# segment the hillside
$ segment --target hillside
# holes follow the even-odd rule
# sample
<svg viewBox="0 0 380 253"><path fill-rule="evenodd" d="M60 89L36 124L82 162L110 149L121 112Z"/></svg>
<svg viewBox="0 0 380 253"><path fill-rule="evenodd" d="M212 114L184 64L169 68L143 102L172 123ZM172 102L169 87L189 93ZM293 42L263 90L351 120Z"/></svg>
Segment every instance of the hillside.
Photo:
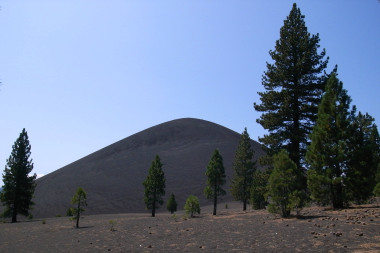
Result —
<svg viewBox="0 0 380 253"><path fill-rule="evenodd" d="M152 127L128 137L104 148L47 175L37 180L34 200L35 204L33 212L34 217L51 217L59 214L64 215L69 207L71 199L77 187L81 186L86 190L88 197L86 213L91 214L123 213L130 212L146 212L143 200L143 189L142 182L146 178L150 165L156 154L160 155L166 179L166 192L165 201L174 192L180 209L184 206L185 200L189 194L198 196L202 205L209 205L211 202L203 197L203 190L206 180L205 175L206 167L214 149L218 148L223 156L227 177L227 184L224 189L229 189L229 183L232 176L232 165L235 152L239 142L240 134L217 124L199 119L186 118L171 121ZM263 155L263 151L257 142L251 141L257 157ZM230 201L231 197L229 193L222 200ZM162 206L158 211L166 211L166 206Z"/></svg>

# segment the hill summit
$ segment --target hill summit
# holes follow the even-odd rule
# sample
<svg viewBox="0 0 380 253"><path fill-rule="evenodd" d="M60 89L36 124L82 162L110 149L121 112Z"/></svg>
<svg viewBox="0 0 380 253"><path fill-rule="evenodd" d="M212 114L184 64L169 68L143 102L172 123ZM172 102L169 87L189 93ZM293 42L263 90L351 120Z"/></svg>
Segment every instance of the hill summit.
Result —
<svg viewBox="0 0 380 253"><path fill-rule="evenodd" d="M37 180L37 185L34 199L35 205L32 211L34 217L51 217L59 214L63 216L71 205L71 198L79 186L84 188L88 195L86 214L99 214L137 212L146 212L143 200L144 189L142 183L147 176L150 165L156 154L160 155L166 179L166 191L165 200L169 198L171 193L175 194L179 209L183 208L187 196L191 194L198 196L202 205L212 204L202 196L206 181L205 170L213 152L217 148L223 156L227 179L225 187L227 194L222 200L228 201L232 199L229 190L230 181L233 174L232 165L234 157L240 138L240 134L222 126L208 121L190 118L184 118L163 123L139 132L80 159ZM264 154L258 142L252 141L252 145L255 152L255 159ZM166 205L164 205L157 211L166 211Z"/></svg>

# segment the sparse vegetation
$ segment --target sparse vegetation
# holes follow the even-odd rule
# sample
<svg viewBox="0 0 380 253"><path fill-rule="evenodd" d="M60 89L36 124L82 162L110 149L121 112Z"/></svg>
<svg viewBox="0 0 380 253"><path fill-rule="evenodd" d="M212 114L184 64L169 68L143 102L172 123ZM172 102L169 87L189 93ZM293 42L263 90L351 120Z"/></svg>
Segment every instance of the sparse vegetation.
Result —
<svg viewBox="0 0 380 253"><path fill-rule="evenodd" d="M112 232L116 231L115 227L116 223L114 220L109 220L110 227L110 231Z"/></svg>

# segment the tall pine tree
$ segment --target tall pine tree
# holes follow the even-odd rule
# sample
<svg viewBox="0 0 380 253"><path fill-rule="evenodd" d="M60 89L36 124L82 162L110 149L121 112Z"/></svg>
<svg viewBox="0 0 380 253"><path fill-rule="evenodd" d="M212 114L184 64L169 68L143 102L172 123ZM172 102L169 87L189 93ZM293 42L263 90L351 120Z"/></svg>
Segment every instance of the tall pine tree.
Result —
<svg viewBox="0 0 380 253"><path fill-rule="evenodd" d="M252 160L254 153L251 146L251 141L248 133L246 127L241 136L240 140L239 145L235 154L235 159L233 164L234 174L231 185L231 192L235 200L243 201L243 211L245 211L247 207L247 203L250 199L251 187L252 187L253 175L256 169L256 162Z"/></svg>
<svg viewBox="0 0 380 253"><path fill-rule="evenodd" d="M157 154L154 160L153 160L147 177L144 181L143 184L145 188L144 195L144 201L146 205L147 209L152 210L152 217L156 217L155 216L156 209L164 203L162 198L165 194L165 178L164 173L162 169L162 164L159 156Z"/></svg>
<svg viewBox="0 0 380 253"><path fill-rule="evenodd" d="M360 111L356 116L356 109L355 106L350 118L351 124L348 141L348 151L349 155L348 160L348 167L346 172L348 192L349 194L349 199L355 201L356 204L364 203L371 195L376 183L376 175L377 167L380 161L380 139L376 124L374 124L375 119L367 113L363 115Z"/></svg>
<svg viewBox="0 0 380 253"><path fill-rule="evenodd" d="M218 196L222 196L226 194L225 190L221 187L226 183L226 178L225 171L223 163L223 159L221 155L217 149L216 149L213 154L211 158L207 167L206 173L207 179L207 184L204 190L205 195L209 199L213 199L214 206L213 211L213 215L216 215L217 207L217 200Z"/></svg>
<svg viewBox="0 0 380 253"><path fill-rule="evenodd" d="M334 208L343 208L347 201L345 182L345 173L347 170L348 152L347 139L349 136L349 108L351 100L343 86L342 82L339 81L335 74L332 74L327 83L326 90L318 110L318 119L311 135L311 143L306 154L306 158L310 166L308 173L308 184L312 199L322 204L327 204L332 203Z"/></svg>
<svg viewBox="0 0 380 253"><path fill-rule="evenodd" d="M17 222L17 215L20 214L25 216L29 216L29 211L33 204L32 199L36 185L35 181L36 179L36 174L29 176L33 168L33 163L30 157L31 153L31 146L29 142L28 135L25 129L23 129L18 138L14 143L11 155L7 160L7 164L3 174L3 181L4 185L1 194L1 201L5 206L4 217L11 217L13 222Z"/></svg>
<svg viewBox="0 0 380 253"><path fill-rule="evenodd" d="M261 104L254 103L255 110L263 113L257 121L265 129L270 133L259 139L264 145L269 156L273 155L284 149L288 152L290 157L296 164L298 169L302 171L302 166L304 162L304 158L309 141L308 136L316 120L317 109L324 91L327 76L325 72L329 58L325 59L325 49L318 53L319 43L320 39L318 34L314 35L310 34L305 24L304 17L295 3L283 26L280 31L280 39L276 41L275 50L270 50L269 53L274 63L267 63L267 69L262 78L262 84L266 91L257 93L260 95ZM306 187L306 181L303 176L303 187Z"/></svg>

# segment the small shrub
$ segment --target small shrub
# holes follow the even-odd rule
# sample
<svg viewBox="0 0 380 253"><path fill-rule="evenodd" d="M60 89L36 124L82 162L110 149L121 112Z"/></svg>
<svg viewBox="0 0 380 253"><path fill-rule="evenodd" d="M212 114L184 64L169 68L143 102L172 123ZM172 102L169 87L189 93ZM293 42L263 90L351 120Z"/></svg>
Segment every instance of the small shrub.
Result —
<svg viewBox="0 0 380 253"><path fill-rule="evenodd" d="M110 226L110 231L115 232L113 231L117 231L116 230L114 227L116 223L114 220L110 220L109 222Z"/></svg>
<svg viewBox="0 0 380 253"><path fill-rule="evenodd" d="M28 220L32 220L33 219L33 215L31 214L29 214L27 218Z"/></svg>
<svg viewBox="0 0 380 253"><path fill-rule="evenodd" d="M73 216L73 208L68 208L66 214L66 216L70 217Z"/></svg>
<svg viewBox="0 0 380 253"><path fill-rule="evenodd" d="M177 223L178 219L178 218L176 214L173 214L172 217Z"/></svg>
<svg viewBox="0 0 380 253"><path fill-rule="evenodd" d="M46 221L44 220L42 220L42 224L46 224Z"/></svg>
<svg viewBox="0 0 380 253"><path fill-rule="evenodd" d="M200 210L201 212L199 201L197 197L192 195L191 195L187 198L186 203L184 209L186 210L186 214L190 214L190 218L191 218L195 215L193 214L196 213L200 214Z"/></svg>
<svg viewBox="0 0 380 253"><path fill-rule="evenodd" d="M62 217L60 216L62 215L58 214L54 217Z"/></svg>
<svg viewBox="0 0 380 253"><path fill-rule="evenodd" d="M228 209L228 204L225 204L225 209Z"/></svg>
<svg viewBox="0 0 380 253"><path fill-rule="evenodd" d="M377 183L373 191L373 193L376 197L380 197L380 182L378 183Z"/></svg>

